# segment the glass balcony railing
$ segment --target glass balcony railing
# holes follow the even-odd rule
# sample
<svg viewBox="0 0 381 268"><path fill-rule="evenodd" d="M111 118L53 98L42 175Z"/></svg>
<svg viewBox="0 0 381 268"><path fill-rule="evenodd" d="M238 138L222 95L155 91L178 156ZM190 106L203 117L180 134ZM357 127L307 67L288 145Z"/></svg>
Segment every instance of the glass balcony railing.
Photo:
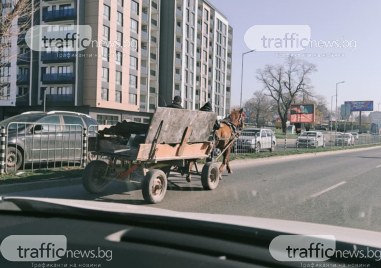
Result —
<svg viewBox="0 0 381 268"><path fill-rule="evenodd" d="M43 20L46 22L54 21L67 20L71 20L76 19L77 16L75 8L67 8L69 9L53 10L49 10L51 11L45 10L43 13Z"/></svg>

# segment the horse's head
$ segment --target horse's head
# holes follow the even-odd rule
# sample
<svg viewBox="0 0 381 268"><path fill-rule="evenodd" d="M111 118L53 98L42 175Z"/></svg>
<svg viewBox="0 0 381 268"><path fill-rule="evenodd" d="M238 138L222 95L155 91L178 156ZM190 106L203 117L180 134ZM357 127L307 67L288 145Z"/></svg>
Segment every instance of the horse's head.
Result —
<svg viewBox="0 0 381 268"><path fill-rule="evenodd" d="M234 109L230 114L230 122L237 127L237 128L242 129L244 125L244 113L242 108L239 110Z"/></svg>

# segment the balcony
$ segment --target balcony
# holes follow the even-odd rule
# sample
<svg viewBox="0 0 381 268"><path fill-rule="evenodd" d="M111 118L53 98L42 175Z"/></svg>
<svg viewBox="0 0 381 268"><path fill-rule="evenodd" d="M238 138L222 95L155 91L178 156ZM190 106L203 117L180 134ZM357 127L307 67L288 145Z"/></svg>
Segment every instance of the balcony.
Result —
<svg viewBox="0 0 381 268"><path fill-rule="evenodd" d="M182 28L180 26L176 26L176 33L180 35L184 34L183 33Z"/></svg>
<svg viewBox="0 0 381 268"><path fill-rule="evenodd" d="M58 84L56 83L63 84L73 84L75 81L75 77L74 73L56 73L52 74L43 74L42 77L42 82L45 84Z"/></svg>
<svg viewBox="0 0 381 268"><path fill-rule="evenodd" d="M41 56L41 60L45 63L64 62L70 62L75 61L77 54L77 52L73 51L69 51L67 52L42 52Z"/></svg>
<svg viewBox="0 0 381 268"><path fill-rule="evenodd" d="M177 51L181 51L182 49L182 44L180 42L176 42L175 46Z"/></svg>
<svg viewBox="0 0 381 268"><path fill-rule="evenodd" d="M47 100L46 102L48 106L61 105L66 105L74 103L75 96L73 95L75 94L59 95L53 95L47 94L46 96Z"/></svg>
<svg viewBox="0 0 381 268"><path fill-rule="evenodd" d="M25 74L18 74L17 77L17 85L28 85L29 83L30 77L28 73L23 73Z"/></svg>
<svg viewBox="0 0 381 268"><path fill-rule="evenodd" d="M23 34L19 34L18 36L17 43L18 45L25 44L26 43L25 38L26 34L25 33Z"/></svg>
<svg viewBox="0 0 381 268"><path fill-rule="evenodd" d="M30 57L31 59L31 55L28 51L28 53L25 53L18 55L17 60L17 65L29 65L31 60Z"/></svg>
<svg viewBox="0 0 381 268"><path fill-rule="evenodd" d="M55 10L50 10L52 11L44 10L43 13L43 21L48 22L56 21L69 20L73 20L77 18L76 9L74 8L67 8L69 9Z"/></svg>
<svg viewBox="0 0 381 268"><path fill-rule="evenodd" d="M175 74L175 81L181 81L181 75L179 74Z"/></svg>
<svg viewBox="0 0 381 268"><path fill-rule="evenodd" d="M141 56L144 57L148 57L148 50L147 49L143 49L142 47L141 52Z"/></svg>
<svg viewBox="0 0 381 268"><path fill-rule="evenodd" d="M140 93L142 94L146 94L147 92L147 85L145 84L141 84L140 87Z"/></svg>
<svg viewBox="0 0 381 268"><path fill-rule="evenodd" d="M142 13L142 22L147 22L145 23L149 22L149 18L148 14L144 13Z"/></svg>
<svg viewBox="0 0 381 268"><path fill-rule="evenodd" d="M175 58L175 66L177 67L181 67L182 63L182 60L177 58Z"/></svg>
<svg viewBox="0 0 381 268"><path fill-rule="evenodd" d="M148 71L147 67L141 67L141 76L147 77L148 73Z"/></svg>
<svg viewBox="0 0 381 268"><path fill-rule="evenodd" d="M149 36L148 37L148 32L144 31L141 31L141 38L144 40L148 40Z"/></svg>
<svg viewBox="0 0 381 268"><path fill-rule="evenodd" d="M183 13L181 9L177 8L176 9L176 18L178 19L182 19L183 15Z"/></svg>
<svg viewBox="0 0 381 268"><path fill-rule="evenodd" d="M22 15L24 16L20 16L18 19L18 24L19 26L23 26L30 25L31 17L26 15Z"/></svg>

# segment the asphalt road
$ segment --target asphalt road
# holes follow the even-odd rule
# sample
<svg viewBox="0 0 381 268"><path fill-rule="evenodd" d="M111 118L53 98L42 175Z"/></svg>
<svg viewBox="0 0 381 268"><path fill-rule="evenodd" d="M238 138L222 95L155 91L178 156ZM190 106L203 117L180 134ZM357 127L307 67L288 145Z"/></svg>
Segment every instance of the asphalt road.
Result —
<svg viewBox="0 0 381 268"><path fill-rule="evenodd" d="M359 228L371 230L381 231L381 147L347 152L324 153L319 155L301 156L294 156L290 158L279 158L235 161L231 163L234 173L230 175L225 174L218 188L213 191L203 191L199 178L194 176L194 180L188 184L182 176L171 175L169 187L163 203L149 206L179 211L185 211L241 215L303 221ZM89 194L84 190L81 184L36 190L15 192L11 195L81 199L144 205L139 182L133 181L126 183L116 182L112 183L105 193L97 196Z"/></svg>

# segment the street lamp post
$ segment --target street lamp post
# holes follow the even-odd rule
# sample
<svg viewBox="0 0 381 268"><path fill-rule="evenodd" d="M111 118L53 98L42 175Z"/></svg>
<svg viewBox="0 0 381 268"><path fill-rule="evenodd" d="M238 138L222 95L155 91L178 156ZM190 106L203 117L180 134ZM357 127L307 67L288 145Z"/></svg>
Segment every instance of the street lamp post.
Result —
<svg viewBox="0 0 381 268"><path fill-rule="evenodd" d="M338 126L337 122L338 114L339 114L338 109L338 84L341 84L346 82L344 81L340 81L342 82L337 82L336 85L336 110L335 108L336 112L336 123L335 132L337 132L337 126Z"/></svg>
<svg viewBox="0 0 381 268"><path fill-rule="evenodd" d="M243 75L244 59L244 55L248 54L255 51L256 50L252 50L242 53L242 58L241 73L241 84L240 99L240 107L242 107L242 102L243 86Z"/></svg>
<svg viewBox="0 0 381 268"><path fill-rule="evenodd" d="M330 121L330 130L332 134L332 124L333 126L332 122L332 118L333 108L332 110L333 102L333 97L337 96L336 95L332 95L334 96L331 96L331 106Z"/></svg>
<svg viewBox="0 0 381 268"><path fill-rule="evenodd" d="M46 112L46 96L47 94L46 93L47 89L44 89L44 96L43 94L44 100L43 99L44 104L43 107L43 111Z"/></svg>

